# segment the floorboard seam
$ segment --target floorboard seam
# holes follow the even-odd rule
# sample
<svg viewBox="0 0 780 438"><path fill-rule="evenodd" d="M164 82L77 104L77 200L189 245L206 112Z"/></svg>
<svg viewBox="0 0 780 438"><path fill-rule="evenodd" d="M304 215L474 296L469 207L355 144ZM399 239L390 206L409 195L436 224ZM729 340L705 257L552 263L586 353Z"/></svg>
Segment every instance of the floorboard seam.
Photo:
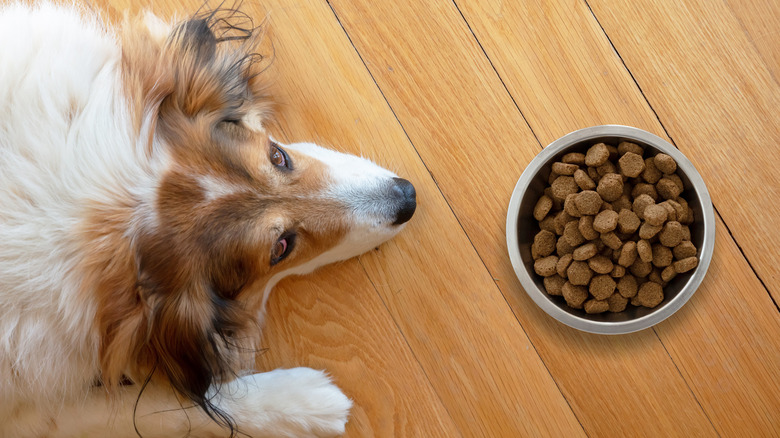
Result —
<svg viewBox="0 0 780 438"><path fill-rule="evenodd" d="M652 105L635 77L620 54L604 28L601 24L591 7L588 0L583 0L608 41L614 52L619 59L650 109L672 145L679 150L676 142L670 134L655 109ZM713 201L713 208L715 212L721 220L730 236L735 243L742 256L748 264L751 270L764 288L774 305L777 311L780 312L780 307L764 281L759 274L753 265L743 249L733 234L724 217L715 206Z"/></svg>

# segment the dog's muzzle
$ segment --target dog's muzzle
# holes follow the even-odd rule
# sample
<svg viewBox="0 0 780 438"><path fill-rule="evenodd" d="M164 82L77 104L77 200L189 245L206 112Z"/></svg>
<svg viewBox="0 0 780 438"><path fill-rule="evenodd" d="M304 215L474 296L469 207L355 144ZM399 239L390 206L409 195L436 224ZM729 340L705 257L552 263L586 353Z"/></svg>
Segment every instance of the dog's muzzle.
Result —
<svg viewBox="0 0 780 438"><path fill-rule="evenodd" d="M407 180L395 177L393 180L393 188L392 186L393 195L396 200L396 209L394 225L400 225L410 220L416 209L416 192L414 186Z"/></svg>

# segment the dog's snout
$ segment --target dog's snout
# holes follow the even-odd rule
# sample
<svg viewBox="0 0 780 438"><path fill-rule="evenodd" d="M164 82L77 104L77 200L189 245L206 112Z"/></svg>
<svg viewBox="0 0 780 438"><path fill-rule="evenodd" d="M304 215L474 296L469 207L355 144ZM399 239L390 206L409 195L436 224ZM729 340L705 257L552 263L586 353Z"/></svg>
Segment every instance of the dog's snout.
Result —
<svg viewBox="0 0 780 438"><path fill-rule="evenodd" d="M413 216L416 208L416 192L414 186L407 180L400 178L393 178L393 192L398 200L395 222L392 224L397 225L405 223Z"/></svg>

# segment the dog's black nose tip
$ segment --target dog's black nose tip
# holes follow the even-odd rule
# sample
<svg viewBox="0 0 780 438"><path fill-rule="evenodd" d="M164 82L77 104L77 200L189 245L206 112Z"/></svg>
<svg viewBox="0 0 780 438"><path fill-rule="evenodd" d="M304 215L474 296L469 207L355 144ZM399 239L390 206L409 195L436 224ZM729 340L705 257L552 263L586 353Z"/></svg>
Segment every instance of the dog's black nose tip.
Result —
<svg viewBox="0 0 780 438"><path fill-rule="evenodd" d="M414 186L407 180L400 178L393 178L393 191L397 196L399 201L395 221L392 225L400 225L410 220L416 209L416 192Z"/></svg>

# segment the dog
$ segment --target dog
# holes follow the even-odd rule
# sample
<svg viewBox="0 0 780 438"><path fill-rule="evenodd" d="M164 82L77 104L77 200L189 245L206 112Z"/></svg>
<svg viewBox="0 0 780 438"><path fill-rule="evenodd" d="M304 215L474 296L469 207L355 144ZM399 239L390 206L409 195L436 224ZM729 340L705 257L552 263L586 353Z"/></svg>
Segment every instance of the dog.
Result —
<svg viewBox="0 0 780 438"><path fill-rule="evenodd" d="M0 437L125 437L226 436L281 437L332 436L343 433L352 403L322 371L305 368L253 372L265 304L274 285L285 276L308 273L323 265L358 255L397 235L417 208L414 185L365 159L305 143L282 145L266 132L272 104L255 52L262 35L239 10L219 9L169 23L149 14L128 18L114 28L83 7L17 3L0 8L0 234Z"/></svg>

